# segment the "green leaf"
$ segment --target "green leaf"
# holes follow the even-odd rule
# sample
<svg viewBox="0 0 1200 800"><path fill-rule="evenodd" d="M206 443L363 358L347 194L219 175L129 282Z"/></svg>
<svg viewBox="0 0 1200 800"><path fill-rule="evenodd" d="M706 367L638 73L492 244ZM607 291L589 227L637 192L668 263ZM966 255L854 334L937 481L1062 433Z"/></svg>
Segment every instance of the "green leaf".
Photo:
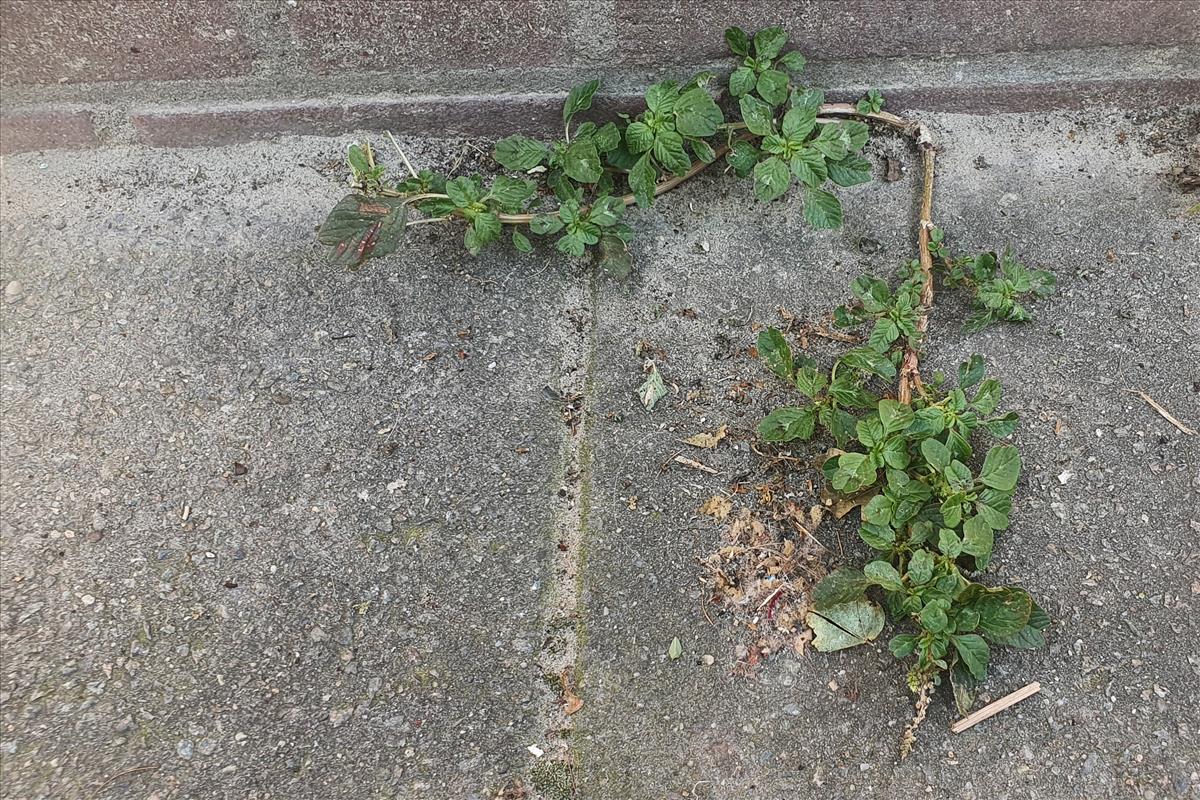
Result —
<svg viewBox="0 0 1200 800"><path fill-rule="evenodd" d="M615 278L623 278L629 275L632 270L632 258L629 252L627 243L624 238L616 233L607 233L600 238L599 246L601 255L600 266L606 273Z"/></svg>
<svg viewBox="0 0 1200 800"><path fill-rule="evenodd" d="M352 194L343 198L330 212L317 234L318 241L333 248L330 254L330 263L340 266L356 267L373 257L381 257L395 252L404 240L408 207L398 198L373 197Z"/></svg>
<svg viewBox="0 0 1200 800"><path fill-rule="evenodd" d="M963 607L974 609L979 615L979 628L986 635L998 637L1011 636L1019 632L1030 622L1033 604L1028 594L1020 590L1005 587L988 588L978 584L970 584L956 600Z"/></svg>
<svg viewBox="0 0 1200 800"><path fill-rule="evenodd" d="M725 120L720 109L705 90L697 88L683 93L676 102L674 107L676 130L680 135L703 138L714 135L719 127Z"/></svg>
<svg viewBox="0 0 1200 800"><path fill-rule="evenodd" d="M748 94L741 97L739 101L739 106L742 118L750 132L761 136L774 133L774 113L771 106L754 96Z"/></svg>
<svg viewBox="0 0 1200 800"><path fill-rule="evenodd" d="M750 40L748 35L744 30L739 27L733 26L724 31L725 40L731 52L737 55L744 56L748 56L750 51Z"/></svg>
<svg viewBox="0 0 1200 800"><path fill-rule="evenodd" d="M862 571L849 568L841 567L828 574L816 587L813 594L814 605L818 610L862 599L865 591L872 584Z"/></svg>
<svg viewBox="0 0 1200 800"><path fill-rule="evenodd" d="M949 449L939 441L933 438L929 438L922 441L920 445L920 451L927 463L939 472L944 471L949 465L951 461L951 455Z"/></svg>
<svg viewBox="0 0 1200 800"><path fill-rule="evenodd" d="M878 413L884 429L888 433L904 430L913 421L914 413L910 406L891 399L884 399L878 403Z"/></svg>
<svg viewBox="0 0 1200 800"><path fill-rule="evenodd" d="M765 441L778 442L792 441L797 439L806 440L811 438L815 429L817 410L814 406L800 407L789 406L776 409L766 416L759 424L757 429L760 437Z"/></svg>
<svg viewBox="0 0 1200 800"><path fill-rule="evenodd" d="M568 146L563 157L563 171L571 178L582 183L589 184L595 183L603 173L598 151L594 142L586 139L577 139Z"/></svg>
<svg viewBox="0 0 1200 800"><path fill-rule="evenodd" d="M915 650L917 642L917 637L912 634L901 634L892 638L889 642L888 647L892 654L897 658L903 658L908 656Z"/></svg>
<svg viewBox="0 0 1200 800"><path fill-rule="evenodd" d="M522 253L527 253L532 252L533 247L528 238L523 234L514 226L512 233L512 238L515 249Z"/></svg>
<svg viewBox="0 0 1200 800"><path fill-rule="evenodd" d="M496 215L490 212L480 212L473 218L471 227L468 231L467 247L471 255L477 255L482 247L500 236L502 227Z"/></svg>
<svg viewBox="0 0 1200 800"><path fill-rule="evenodd" d="M986 368L984 358L978 354L973 354L968 361L961 363L958 369L959 387L965 389L978 384L982 379L985 373Z"/></svg>
<svg viewBox="0 0 1200 800"><path fill-rule="evenodd" d="M767 60L772 60L777 57L788 40L788 36L782 27L772 26L758 31L753 38L755 54L760 61Z"/></svg>
<svg viewBox="0 0 1200 800"><path fill-rule="evenodd" d="M961 657L955 659L950 667L949 676L956 707L960 714L964 716L969 714L974 703L976 694L977 682Z"/></svg>
<svg viewBox="0 0 1200 800"><path fill-rule="evenodd" d="M962 551L962 542L954 530L946 528L939 529L938 546L938 550L944 555L952 559L958 558Z"/></svg>
<svg viewBox="0 0 1200 800"><path fill-rule="evenodd" d="M551 188L558 199L563 202L580 202L582 198L582 190L573 184L560 168L551 168L546 175L546 184Z"/></svg>
<svg viewBox="0 0 1200 800"><path fill-rule="evenodd" d="M350 167L356 173L362 173L370 171L369 161L364 150L358 144L351 144L348 148L348 162Z"/></svg>
<svg viewBox="0 0 1200 800"><path fill-rule="evenodd" d="M758 77L756 87L759 96L772 106L780 106L787 100L789 78L784 72L769 69L763 71Z"/></svg>
<svg viewBox="0 0 1200 800"><path fill-rule="evenodd" d="M794 93L791 99L791 107L795 108L804 107L811 108L815 111L819 110L820 106L824 104L825 100L824 94L820 90L814 89L809 89L802 92L798 92Z"/></svg>
<svg viewBox="0 0 1200 800"><path fill-rule="evenodd" d="M868 339L870 346L878 352L885 353L891 349L891 345L900 337L900 331L895 322L888 318L884 317L878 319L873 327Z"/></svg>
<svg viewBox="0 0 1200 800"><path fill-rule="evenodd" d="M539 235L543 235L556 233L564 227L564 223L558 216L549 214L542 213L534 216L531 222L530 227L532 232Z"/></svg>
<svg viewBox="0 0 1200 800"><path fill-rule="evenodd" d="M563 122L569 122L574 115L591 107L593 97L599 87L600 82L597 78L574 87L570 91L563 109Z"/></svg>
<svg viewBox="0 0 1200 800"><path fill-rule="evenodd" d="M829 176L835 183L841 186L851 186L867 182L871 179L871 164L861 156L852 153L837 161L831 161L827 164Z"/></svg>
<svg viewBox="0 0 1200 800"><path fill-rule="evenodd" d="M1008 412L1005 415L984 421L984 425L991 435L998 438L1003 438L1008 436L1016 429L1019 418L1017 412Z"/></svg>
<svg viewBox="0 0 1200 800"><path fill-rule="evenodd" d="M981 516L967 518L963 524L963 538L962 551L976 557L977 566L981 570L985 569L990 559L993 547L994 539L993 530Z"/></svg>
<svg viewBox="0 0 1200 800"><path fill-rule="evenodd" d="M945 631L948 627L948 619L946 611L949 606L949 601L941 599L934 599L924 605L918 616L921 625L932 633L939 633Z"/></svg>
<svg viewBox="0 0 1200 800"><path fill-rule="evenodd" d="M875 639L882 630L885 620L883 610L873 603L861 600L832 606L821 611L810 612L806 617L806 622L814 631L813 645L819 652L831 652L867 643Z"/></svg>
<svg viewBox="0 0 1200 800"><path fill-rule="evenodd" d="M555 246L561 252L577 257L582 256L586 249L587 243L581 234L572 232L568 232L558 239Z"/></svg>
<svg viewBox="0 0 1200 800"><path fill-rule="evenodd" d="M549 152L548 146L543 143L521 135L512 135L497 142L494 153L495 160L505 169L524 172L543 163Z"/></svg>
<svg viewBox="0 0 1200 800"><path fill-rule="evenodd" d="M647 411L652 411L657 402L667 395L668 391L664 382L656 366L651 365L649 375L639 388L637 393L640 400Z"/></svg>
<svg viewBox="0 0 1200 800"><path fill-rule="evenodd" d="M457 208L465 208L483 199L483 195L477 183L469 177L460 177L446 182L445 192Z"/></svg>
<svg viewBox="0 0 1200 800"><path fill-rule="evenodd" d="M652 204L657 180L657 173L653 164L650 153L646 153L636 162L627 176L630 188L635 196L638 206L647 207Z"/></svg>
<svg viewBox="0 0 1200 800"><path fill-rule="evenodd" d="M756 195L761 201L768 202L774 200L786 193L791 180L791 174L786 164L779 157L772 156L754 165L753 169L754 185Z"/></svg>
<svg viewBox="0 0 1200 800"><path fill-rule="evenodd" d="M932 577L933 565L933 556L928 550L920 549L915 551L909 561L906 574L914 585L922 585L928 583Z"/></svg>
<svg viewBox="0 0 1200 800"><path fill-rule="evenodd" d="M600 152L605 153L616 149L620 144L622 140L621 131L614 122L610 121L596 131L592 138L597 147Z"/></svg>
<svg viewBox="0 0 1200 800"><path fill-rule="evenodd" d="M707 164L711 164L716 159L716 154L712 147L705 141L701 139L689 139L688 143L697 159Z"/></svg>
<svg viewBox="0 0 1200 800"><path fill-rule="evenodd" d="M977 680L983 680L986 676L990 652L988 645L982 637L976 634L966 634L962 635L954 635L952 639L954 646L973 677Z"/></svg>
<svg viewBox="0 0 1200 800"><path fill-rule="evenodd" d="M864 569L864 575L875 584L888 591L902 591L904 587L900 575L892 564L884 560L878 560L868 563Z"/></svg>
<svg viewBox="0 0 1200 800"><path fill-rule="evenodd" d="M1003 491L1009 491L1015 488L1020 470L1021 462L1019 454L1016 448L1010 445L999 445L990 449L985 458L980 477L980 481L990 487Z"/></svg>
<svg viewBox="0 0 1200 800"><path fill-rule="evenodd" d="M672 112L675 102L679 95L679 88L675 81L665 80L651 86L646 92L645 99L647 106L650 111L665 115Z"/></svg>
<svg viewBox="0 0 1200 800"><path fill-rule="evenodd" d="M876 525L872 523L865 523L859 527L859 536L868 546L876 550L890 552L895 542L895 530L887 525Z"/></svg>
<svg viewBox="0 0 1200 800"><path fill-rule="evenodd" d="M826 375L810 366L806 366L796 370L795 381L796 388L807 397L814 399L827 384Z"/></svg>
<svg viewBox="0 0 1200 800"><path fill-rule="evenodd" d="M500 175L494 179L490 192L490 197L496 201L504 211L515 213L520 211L526 203L536 193L536 185L531 181Z"/></svg>
<svg viewBox="0 0 1200 800"><path fill-rule="evenodd" d="M804 214L811 227L818 229L831 229L840 227L842 223L842 207L837 197L829 192L822 189L806 186L805 193Z"/></svg>
<svg viewBox="0 0 1200 800"><path fill-rule="evenodd" d="M781 130L785 137L793 143L800 143L810 134L816 123L816 109L808 107L796 107L788 110L782 120Z"/></svg>
<svg viewBox="0 0 1200 800"><path fill-rule="evenodd" d="M784 336L778 329L768 328L760 332L757 341L757 348L759 356L767 365L770 370L778 376L789 381L793 380L794 364L790 346Z"/></svg>
<svg viewBox="0 0 1200 800"><path fill-rule="evenodd" d="M667 655L670 660L677 660L682 656L683 650L679 637L675 637L671 641L667 650Z"/></svg>
<svg viewBox="0 0 1200 800"><path fill-rule="evenodd" d="M986 416L992 413L999 404L1002 395L1001 384L996 380L990 378L983 381L975 397L972 401L972 405L977 413L982 416Z"/></svg>
<svg viewBox="0 0 1200 800"><path fill-rule="evenodd" d="M896 376L896 368L888 358L870 347L849 350L840 357L839 361L848 366L879 377L889 381Z"/></svg>
<svg viewBox="0 0 1200 800"><path fill-rule="evenodd" d="M742 66L734 70L729 79L729 91L732 97L742 97L755 89L757 77L755 73L752 69Z"/></svg>
<svg viewBox="0 0 1200 800"><path fill-rule="evenodd" d="M638 121L630 124L625 131L625 140L630 152L636 154L647 152L654 144L654 133L650 126L643 122Z"/></svg>
<svg viewBox="0 0 1200 800"><path fill-rule="evenodd" d="M1050 625L1050 617L1036 604L1031 602L1031 612L1028 623L1016 633L1001 636L993 634L989 637L997 644L1027 650L1038 649L1045 646L1044 630Z"/></svg>
<svg viewBox="0 0 1200 800"><path fill-rule="evenodd" d="M798 76L802 71L806 63L804 56L799 51L791 51L782 55L776 63L776 67L778 67L786 70L794 76Z"/></svg>
<svg viewBox="0 0 1200 800"><path fill-rule="evenodd" d="M828 176L825 158L822 154L811 148L805 147L791 157L790 166L797 178L808 187L815 188L824 183Z"/></svg>
<svg viewBox="0 0 1200 800"><path fill-rule="evenodd" d="M727 161L739 177L745 177L750 175L759 157L759 152L751 142L741 140L734 143L726 157Z"/></svg>
<svg viewBox="0 0 1200 800"><path fill-rule="evenodd" d="M677 175L684 175L691 168L691 161L683 148L683 139L680 134L674 131L663 129L656 132L652 151L653 155L660 165Z"/></svg>
<svg viewBox="0 0 1200 800"><path fill-rule="evenodd" d="M819 135L811 141L811 145L830 161L836 161L845 157L848 151L849 141L840 123L822 123Z"/></svg>
<svg viewBox="0 0 1200 800"><path fill-rule="evenodd" d="M613 196L605 196L597 199L593 204L587 215L589 221L601 227L612 227L624 216L625 206L621 199Z"/></svg>
<svg viewBox="0 0 1200 800"><path fill-rule="evenodd" d="M849 150L854 151L862 150L869 138L869 128L865 123L858 121L851 120L838 123L847 141Z"/></svg>

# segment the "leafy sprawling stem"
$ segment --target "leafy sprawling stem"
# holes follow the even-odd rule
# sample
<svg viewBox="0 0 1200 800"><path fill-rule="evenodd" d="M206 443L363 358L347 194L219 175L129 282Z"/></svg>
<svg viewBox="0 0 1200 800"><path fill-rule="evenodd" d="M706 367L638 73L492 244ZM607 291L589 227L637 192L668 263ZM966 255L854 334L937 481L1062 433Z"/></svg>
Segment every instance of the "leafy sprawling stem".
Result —
<svg viewBox="0 0 1200 800"><path fill-rule="evenodd" d="M899 658L912 658L907 682L922 700L902 747L911 748L931 688L948 678L958 707L965 715L974 701L976 686L985 678L993 645L1031 649L1042 646L1049 617L1024 590L1013 586L990 587L976 580L990 565L997 536L1007 530L1022 462L1015 446L999 442L1014 432L1018 419L1014 412L999 413L1002 391L998 380L987 376L983 357L975 355L961 365L953 385L938 373L908 401L886 397L886 386L897 379L908 355L922 343L926 277L919 260L903 266L896 289L876 277L862 276L850 287L856 301L835 310L835 324L845 327L871 326L866 345L845 351L826 368L792 349L783 333L771 327L759 334L757 350L769 369L805 398L805 403L776 409L759 424L759 436L770 442L809 440L823 431L836 445L822 464L823 478L835 493L862 501L859 536L875 555L863 568L839 567L814 589L816 649L842 649L870 638L823 638L819 632L832 619L867 619L877 607L908 630L893 637L888 648ZM978 447L983 432L996 441L985 449Z"/></svg>
<svg viewBox="0 0 1200 800"><path fill-rule="evenodd" d="M1033 319L1025 306L1028 301L1046 297L1054 292L1056 285L1055 275L1047 271L1028 268L1017 260L1009 247L999 256L994 252L985 252L974 256L958 257L951 255L941 229L935 228L931 234L931 250L936 260L936 266L947 288L962 288L970 295L972 310L965 327L970 331L977 331L1001 321L1023 322Z"/></svg>
<svg viewBox="0 0 1200 800"><path fill-rule="evenodd" d="M947 287L962 287L975 298L971 327L1029 318L1023 302L1053 290L1053 276L1021 266L1009 252L962 259L951 257L932 219L935 150L927 127L884 111L881 93L869 90L856 104L826 103L822 93L798 83L805 58L786 48L788 36L778 26L749 34L735 26L724 35L737 64L722 84L710 72L649 87L641 111L602 123L576 120L590 110L600 84L595 80L571 88L562 111L563 139L549 142L515 133L497 142L493 155L505 175L453 177L413 167L397 146L407 173L391 181L368 142L348 148L352 193L337 204L318 233L335 263L351 266L397 251L408 227L428 223L461 224L465 248L473 254L505 237L522 253L533 249L529 236L554 238L557 249L574 257L597 251L603 267L618 275L630 271L626 207L643 206L713 164L723 163L738 176L751 179L756 197L769 203L798 186L806 219L814 229L840 226L842 206L831 188L869 181L871 165L859 154L869 135L868 123L889 126L914 139L924 168L915 260L904 267L895 287L873 276L860 277L851 288L855 299L834 313L838 327L869 327L864 345L848 350L825 366L792 349L783 333L770 328L759 337L758 350L771 369L804 399L770 413L758 427L763 440L787 442L827 435L836 445L822 465L824 478L835 492L863 499L859 535L875 556L861 568L840 567L816 587L811 618L817 649L837 649L875 638L886 614L905 628L888 645L896 657L912 659L908 682L920 699L902 749L910 749L934 687L947 678L964 712L985 675L993 646L1040 647L1050 619L1022 588L989 586L977 580L989 566L997 536L1007 530L1022 460L1013 445L997 442L980 449L979 437L1006 438L1016 427L1016 414L998 412L1002 389L976 355L962 365L952 385L939 375L923 383L918 366L934 295L935 256Z"/></svg>
<svg viewBox="0 0 1200 800"><path fill-rule="evenodd" d="M333 246L333 261L353 266L397 250L408 227L433 221L464 225L464 246L473 255L502 238L511 238L514 248L527 253L534 247L529 237L554 237L557 250L576 257L594 251L606 270L621 275L631 268L628 244L634 232L622 219L626 205L651 206L656 197L713 164L724 163L734 174L752 179L756 196L764 202L781 198L794 183L802 191L805 219L815 228L836 228L842 223L842 206L830 186L850 186L870 180L870 163L859 154L870 133L864 119L880 116L883 100L878 91L869 92L855 107L824 103L823 94L798 82L806 60L798 51L783 51L789 39L781 27L770 27L751 35L736 27L726 31L726 42L738 63L723 83L707 71L680 83L665 79L646 90L641 111L602 123L577 119L590 109L601 84L595 79L570 89L562 111L563 139L549 142L516 133L497 142L492 157L506 173L489 179L477 175L452 178L426 170L415 171L400 151L409 174L402 180L390 182L368 143L350 146L348 159L354 193L339 203L319 233L320 242Z"/></svg>

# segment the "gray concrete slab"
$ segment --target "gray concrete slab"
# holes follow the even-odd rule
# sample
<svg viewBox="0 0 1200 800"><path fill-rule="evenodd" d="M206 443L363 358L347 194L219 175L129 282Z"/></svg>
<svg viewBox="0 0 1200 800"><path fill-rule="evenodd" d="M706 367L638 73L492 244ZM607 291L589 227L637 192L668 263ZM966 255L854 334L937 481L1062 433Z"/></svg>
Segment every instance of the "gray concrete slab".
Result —
<svg viewBox="0 0 1200 800"><path fill-rule="evenodd" d="M341 140L299 139L207 150L24 155L3 160L3 495L0 500L4 797L487 798L518 776L540 797L659 798L1197 796L1200 730L1195 573L1200 523L1200 448L1124 389L1140 388L1197 425L1200 221L1182 215L1194 201L1157 177L1179 145L1178 120L1079 114L933 118L942 146L936 217L964 249L1012 245L1058 273L1061 289L1030 325L964 335L953 303L936 311L928 366L951 367L972 351L992 360L1025 424L1015 436L1027 463L1012 529L1000 542L993 576L1027 586L1056 618L1048 651L997 656L986 691L994 697L1036 678L1044 693L991 724L952 738L950 702L937 698L915 756L897 765L896 740L911 711L900 668L881 646L767 662L754 678L729 677L739 633L726 617L704 620L696 559L713 550L721 532L694 509L732 479L762 474L742 435L782 396L767 382L743 405L724 396L732 379L765 377L742 351L781 304L803 318L825 315L864 267L884 274L909 254L916 174L846 190L847 227L827 234L807 230L794 203L755 209L749 189L728 177L702 177L635 217L639 269L627 283L597 279L545 248L526 258L501 250L470 260L450 234L420 229L410 250L355 275L327 269L310 236L338 189ZM684 436L725 422L735 435L704 457L721 475L660 468ZM641 340L661 349L663 375L681 389L648 415L635 402ZM570 665L585 706L567 719L554 677ZM422 163L454 163L458 142L410 142ZM567 426L553 392L581 393L581 426ZM880 139L875 154L904 155L903 144ZM858 555L850 527L840 529L849 558ZM573 770L544 767L565 752ZM684 657L664 657L676 635Z"/></svg>
<svg viewBox="0 0 1200 800"><path fill-rule="evenodd" d="M1125 390L1139 387L1194 421L1199 410L1200 223L1182 217L1190 201L1157 176L1169 161L1147 152L1152 128L1118 117L934 117L941 144L935 218L964 250L1006 245L1059 274L1060 295L1037 309L1038 321L967 336L952 295L933 317L927 366L950 371L972 351L986 355L1007 387L1006 405L1025 420L1016 437L1026 462L1013 529L1001 538L990 579L1018 583L1046 602L1056 623L1046 652L997 654L985 692L994 698L1037 679L1044 692L997 721L956 738L948 732L954 709L945 695L936 700L914 756L897 764L897 741L912 712L901 669L880 643L827 656L777 657L751 678L731 677L738 640L729 619L704 620L695 561L719 547L719 529L695 509L734 481L766 480L745 439L768 408L788 402L769 381L750 406L726 398L729 385L765 375L743 352L753 339L748 322L779 325L778 306L816 321L848 295L848 282L865 268L885 275L914 252L906 238L915 225L916 164L904 180L848 189L846 230L819 234L805 229L796 206L781 205L756 215L748 186L696 183L664 200L640 241L641 271L630 285L606 286L599 305L593 513L588 539L588 646L582 655L590 707L579 723L582 798L781 798L830 796L1047 797L1196 796L1200 747L1195 561L1200 533L1200 443L1184 436ZM660 349L662 372L680 391L647 415L631 393L640 378L632 347L642 339ZM676 465L661 471L686 436L724 423L743 441L695 456L722 471L714 477ZM855 559L866 555L849 525L838 536ZM665 653L678 635L684 656L672 662Z"/></svg>
<svg viewBox="0 0 1200 800"><path fill-rule="evenodd" d="M562 422L542 386L556 384L569 279L559 268L533 269L493 260L473 279L458 242L434 238L406 258L357 275L329 269L312 246L312 227L338 186L295 160L326 163L345 145L326 142L210 153L131 153L105 160L54 157L5 163L5 279L21 284L4 308L4 754L6 797L297 797L468 796L523 768L543 718L536 664L554 511L547 503L559 481ZM156 771L101 785L124 770L147 765Z"/></svg>

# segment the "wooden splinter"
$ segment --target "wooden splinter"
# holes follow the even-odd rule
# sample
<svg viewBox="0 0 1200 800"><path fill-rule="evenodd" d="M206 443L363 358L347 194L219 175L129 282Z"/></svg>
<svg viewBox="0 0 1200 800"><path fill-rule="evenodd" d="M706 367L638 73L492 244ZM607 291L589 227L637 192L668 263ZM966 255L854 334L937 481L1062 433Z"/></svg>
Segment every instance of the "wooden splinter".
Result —
<svg viewBox="0 0 1200 800"><path fill-rule="evenodd" d="M1039 682L1034 682L1005 696L968 715L951 726L951 731L956 734L960 733L1039 692L1041 687Z"/></svg>

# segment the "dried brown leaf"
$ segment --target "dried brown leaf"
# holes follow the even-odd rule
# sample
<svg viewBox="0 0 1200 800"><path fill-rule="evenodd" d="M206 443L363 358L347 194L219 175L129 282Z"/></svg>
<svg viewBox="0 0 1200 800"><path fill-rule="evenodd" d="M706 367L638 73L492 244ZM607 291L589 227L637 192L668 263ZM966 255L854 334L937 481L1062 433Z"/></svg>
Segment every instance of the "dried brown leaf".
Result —
<svg viewBox="0 0 1200 800"><path fill-rule="evenodd" d="M718 495L714 495L698 508L698 513L705 515L710 516L719 521L725 521L732 509L732 503L728 498Z"/></svg>
<svg viewBox="0 0 1200 800"><path fill-rule="evenodd" d="M714 449L718 444L728 433L728 425L722 424L715 432L711 433L699 432L683 440L683 442L694 447L704 449Z"/></svg>

